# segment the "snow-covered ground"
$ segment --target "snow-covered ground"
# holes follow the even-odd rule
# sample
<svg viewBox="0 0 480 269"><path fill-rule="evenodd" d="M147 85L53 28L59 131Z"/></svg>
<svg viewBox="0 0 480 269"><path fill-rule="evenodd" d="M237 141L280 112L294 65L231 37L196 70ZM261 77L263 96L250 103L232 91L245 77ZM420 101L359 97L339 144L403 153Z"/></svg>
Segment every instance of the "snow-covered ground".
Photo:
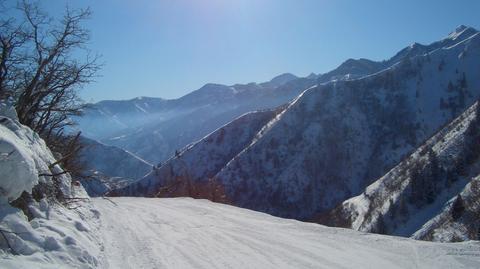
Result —
<svg viewBox="0 0 480 269"><path fill-rule="evenodd" d="M15 112L12 107L0 101L0 268L89 268L100 267L100 262L97 258L101 252L94 231L98 225L90 203L85 203L80 206L77 201L81 201L88 198L83 188L71 183L71 178L68 173L64 173L45 143L37 134L27 127L19 123ZM34 192L36 195L27 195ZM33 191L35 184L37 189Z"/></svg>
<svg viewBox="0 0 480 269"><path fill-rule="evenodd" d="M101 240L103 244L105 264L108 268L477 268L480 263L480 242L473 241L453 244L425 242L402 238L362 233L345 229L335 228L274 217L266 214L203 200L187 198L160 199L156 198L114 198L110 201L105 199L95 198L92 205L99 211Z"/></svg>

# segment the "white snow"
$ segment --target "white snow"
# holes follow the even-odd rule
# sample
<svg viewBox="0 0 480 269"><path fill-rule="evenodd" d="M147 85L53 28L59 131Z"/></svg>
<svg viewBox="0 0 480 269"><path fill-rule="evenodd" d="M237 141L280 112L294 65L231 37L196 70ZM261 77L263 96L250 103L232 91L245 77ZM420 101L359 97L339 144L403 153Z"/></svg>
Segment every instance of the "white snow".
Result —
<svg viewBox="0 0 480 269"><path fill-rule="evenodd" d="M98 225L95 216L96 212L89 203L80 202L71 204L72 209L68 209L58 204L52 204L43 199L39 203L35 203L29 207L34 212L35 218L29 222L21 210L6 205L0 206L0 227L5 233L13 250L5 249L0 249L0 268L103 268L101 257L101 246L96 229ZM2 237L1 244L6 244ZM19 255L12 255L11 251Z"/></svg>
<svg viewBox="0 0 480 269"><path fill-rule="evenodd" d="M0 129L0 178L2 179L0 182L0 203L2 204L14 200L20 196L23 191L30 191L38 181L37 170L36 170L34 161L31 155L27 145L13 132L1 124ZM0 118L3 120L10 120L6 118Z"/></svg>
<svg viewBox="0 0 480 269"><path fill-rule="evenodd" d="M33 187L38 183L43 183L50 187L55 186L51 176L43 176L39 174L58 174L62 172L61 168L57 165L49 167L56 160L41 138L29 128L20 124L16 119L15 113L5 106L1 109L0 120L0 262L0 268L57 268L61 266L67 268L93 268L99 265L97 258L99 251L94 235L85 231L94 230L97 225L92 221L86 223L86 219L95 220L88 215L94 215L88 204L80 206L75 201L67 198L80 197L87 197L82 187L71 187L71 178L67 173L56 176L55 184L67 199L65 205L54 201L53 196L37 200L32 199L28 204L28 211L32 219L28 219L23 211L12 206L8 203L18 198L24 191L31 192Z"/></svg>
<svg viewBox="0 0 480 269"><path fill-rule="evenodd" d="M480 261L480 242L474 241L459 243L435 243L395 237L363 233L346 229L325 227L321 225L274 217L267 214L203 200L188 198L125 198L110 199L94 198L89 201L79 203L80 207L74 210L67 210L58 206L50 206L45 202L39 202L37 218L27 223L19 210L11 209L1 221L18 223L14 231L27 240L12 241L15 249L23 255L13 255L0 251L0 268L192 268L476 268Z"/></svg>
<svg viewBox="0 0 480 269"><path fill-rule="evenodd" d="M366 232L374 230L380 217L391 216L386 224L389 234L410 237L417 239L429 238L428 240L444 242L450 240L449 243L461 239L475 238L462 222L450 224L451 204L459 193L471 200L477 200L478 194L472 193L471 189L477 179L473 179L480 173L479 164L472 164L467 175L459 176L457 180L446 186L444 181L436 181L437 186L435 199L431 203L420 206L422 207L410 206L407 216L391 214L393 206L398 206L401 200L408 201L409 191L408 187L412 179L410 171L415 165L429 162L428 154L422 153L428 148L432 148L445 170L449 166L454 167L460 156L465 155L465 137L468 129L475 117L478 103L473 105L433 136L421 147L379 179L367 187L362 194L351 198L343 202L341 208L335 210L343 215L350 216L350 228ZM475 212L478 203L474 201L471 205L471 211ZM432 237L425 237L434 231ZM471 225L473 221L466 221Z"/></svg>
<svg viewBox="0 0 480 269"><path fill-rule="evenodd" d="M104 253L109 268L475 268L480 262L480 242L470 242L455 244L441 244L394 237L369 234L274 217L266 214L203 200L184 198L163 199L155 198L115 198L111 201L95 198L93 202L99 212Z"/></svg>
<svg viewBox="0 0 480 269"><path fill-rule="evenodd" d="M135 104L135 107L139 109L141 111L146 114L148 114L148 112L139 105L137 104Z"/></svg>
<svg viewBox="0 0 480 269"><path fill-rule="evenodd" d="M27 127L22 125L17 121L15 111L2 102L0 112L0 204L15 200L25 191L30 192L33 186L39 182L47 182L52 179L38 175L44 173L49 174L61 172L60 167L56 166L50 169L48 166L55 162L55 160L42 139L35 133ZM58 178L64 186L70 185L70 177L62 176ZM63 188L63 189L68 196L68 188Z"/></svg>

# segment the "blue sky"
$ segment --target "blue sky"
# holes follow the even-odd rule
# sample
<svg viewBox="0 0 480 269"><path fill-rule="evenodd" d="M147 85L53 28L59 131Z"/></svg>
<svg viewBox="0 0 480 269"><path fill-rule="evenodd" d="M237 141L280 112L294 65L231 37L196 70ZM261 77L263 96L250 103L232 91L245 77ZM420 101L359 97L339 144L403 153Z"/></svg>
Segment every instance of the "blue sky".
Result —
<svg viewBox="0 0 480 269"><path fill-rule="evenodd" d="M89 85L81 92L86 101L109 99L127 99L139 96L151 96L167 98L177 98L210 82L228 84L266 81L281 73L290 72L299 76L305 76L312 72L321 73L331 70L348 58L386 59L402 48L414 42L429 43L445 36L458 25L463 24L480 29L480 1L476 0L415 0L390 1L372 0L156 0L85 0L81 1L49 0L41 3L51 14L58 14L67 2L73 7L91 7L94 17L85 25L92 30L91 49L103 55L104 67L96 83Z"/></svg>

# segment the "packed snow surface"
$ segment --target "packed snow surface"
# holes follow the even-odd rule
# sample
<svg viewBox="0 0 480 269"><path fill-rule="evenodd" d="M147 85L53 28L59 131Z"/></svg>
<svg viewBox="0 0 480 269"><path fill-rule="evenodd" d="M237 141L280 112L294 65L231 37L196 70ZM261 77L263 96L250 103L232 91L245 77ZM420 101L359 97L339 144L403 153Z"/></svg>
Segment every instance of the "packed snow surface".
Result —
<svg viewBox="0 0 480 269"><path fill-rule="evenodd" d="M370 234L273 217L266 214L203 200L196 200L189 198L160 199L156 198L114 198L110 201L105 199L95 198L93 204L99 213L101 239L104 243L104 256L107 268L477 268L480 263L480 243L473 241L461 243L434 243L402 238Z"/></svg>

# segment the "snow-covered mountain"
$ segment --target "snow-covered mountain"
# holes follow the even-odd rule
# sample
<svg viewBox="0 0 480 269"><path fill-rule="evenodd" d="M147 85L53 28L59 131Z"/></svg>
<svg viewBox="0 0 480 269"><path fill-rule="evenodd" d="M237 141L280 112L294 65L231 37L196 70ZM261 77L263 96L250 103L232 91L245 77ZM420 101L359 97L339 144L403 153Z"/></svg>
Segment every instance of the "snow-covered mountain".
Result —
<svg viewBox="0 0 480 269"><path fill-rule="evenodd" d="M223 196L222 189L216 190L211 179L233 158L253 142L259 130L266 124L281 113L285 107L281 107L275 110L269 110L253 112L245 114L226 125L221 127L203 139L196 143L179 152L162 166L158 167L154 167L153 171L139 181L122 188L113 191L110 195L114 196L131 195L160 196L164 197L175 196L187 196L217 200Z"/></svg>
<svg viewBox="0 0 480 269"><path fill-rule="evenodd" d="M119 132L136 128L153 120L158 120L167 119L172 116L168 112L169 101L161 98L143 97L139 97L129 100L106 100L93 104L88 105L84 111L84 115L73 119L77 123L84 136L99 140L105 138L111 137Z"/></svg>
<svg viewBox="0 0 480 269"><path fill-rule="evenodd" d="M356 230L412 237L418 239L438 241L455 241L476 240L480 239L480 170L480 106L476 103L389 172L371 185L360 195L347 200L331 212L320 217L318 221L331 225L352 228Z"/></svg>
<svg viewBox="0 0 480 269"><path fill-rule="evenodd" d="M443 47L447 47L464 40L477 31L472 28L464 26L460 26L446 38L429 45L421 45L416 43L404 49L388 60L378 62L365 59L349 59L332 71L318 75L312 74L304 78L300 78L288 73L277 76L268 82L260 83L238 84L231 86L215 84L207 84L198 90L177 99L169 100L158 98L141 97L124 101L104 101L91 105L83 117L76 119L84 135L101 141L106 144L120 147L129 151L152 163L159 163L167 160L177 151L189 144L198 140L226 123L247 112L262 109L271 109L287 103L309 87L334 80L350 80L373 74L393 65L405 58L419 56Z"/></svg>
<svg viewBox="0 0 480 269"><path fill-rule="evenodd" d="M480 96L480 82L478 74L480 67L480 35L472 28L461 27L443 40L424 47L432 49L425 54L411 54L386 69L358 79L338 80L310 87L289 104L287 108L260 129L253 140L241 151L231 159L219 160L224 156L209 155L207 150L199 151L193 150L210 138L205 138L184 153L192 159L206 159L214 163L227 163L215 175L200 179L190 176L186 182L210 180L212 188L204 192L208 198L219 189L222 196L214 195L215 199L243 207L270 213L278 216L308 219L319 213L327 211L345 199L360 194L365 187L384 174L423 142L474 102ZM163 177L151 175L129 186L123 194L142 196L164 195L165 182L170 182ZM171 175L192 175L197 168L193 165L186 165L180 170L171 169ZM146 193L141 191L144 186L160 186ZM175 168L171 163L176 161L177 155L165 165ZM179 181L183 178L174 176ZM178 195L172 192L167 195Z"/></svg>
<svg viewBox="0 0 480 269"><path fill-rule="evenodd" d="M411 57L419 54L424 51L413 50L396 56L388 61L378 62L362 59L355 60L349 59L332 71L319 75L312 74L304 78L300 78L292 74L286 73L278 76L267 82L261 83L238 84L231 86L215 84L209 84L178 99L168 100L157 98L141 97L124 101L102 101L92 105L85 112L84 116L76 119L84 135L101 141L106 144L114 145L127 150L153 163L162 162L173 156L174 152L199 139L239 116L250 111L275 108L291 101L306 89L317 84L335 80L346 80L358 78L377 72L407 56ZM438 48L433 46L426 46L426 51Z"/></svg>
<svg viewBox="0 0 480 269"><path fill-rule="evenodd" d="M379 62L361 58L362 59L349 59L333 70L327 73L318 76L318 82L321 83L327 82L334 79L354 79L371 74L373 74L391 66L407 58L424 55L438 49L451 46L459 42L464 40L477 33L476 29L464 25L460 25L445 38L441 40L428 45L423 45L416 42L400 51L388 60Z"/></svg>
<svg viewBox="0 0 480 269"><path fill-rule="evenodd" d="M306 88L315 84L315 79L298 78L290 74L284 74L273 79L269 82L259 84L253 83L243 85L239 84L231 86L215 84L209 84L178 99L168 100L149 98L138 98L126 101L103 101L96 104L86 111L86 115L78 119L79 127L86 136L97 139L106 144L121 147L153 163L163 162L169 158L177 151L189 144L198 140L226 123L247 112L262 109L274 108L288 102Z"/></svg>
<svg viewBox="0 0 480 269"><path fill-rule="evenodd" d="M268 87L275 88L283 85L287 83L295 80L299 78L298 77L290 73L285 73L280 75L279 75L270 80L270 81L262 83L260 84L264 87Z"/></svg>
<svg viewBox="0 0 480 269"><path fill-rule="evenodd" d="M337 68L327 73L319 75L317 79L318 83L323 83L328 82L332 80L344 80L360 78L367 75L375 73L391 65L394 61L384 62L378 62L366 59L360 58L362 59L349 59L344 62ZM419 53L415 55L420 55Z"/></svg>
<svg viewBox="0 0 480 269"><path fill-rule="evenodd" d="M105 145L95 140L84 137L81 137L81 142L83 146L79 154L79 160L84 168L85 178L80 181L90 196L97 196L102 195L112 189L123 187L144 176L152 170L152 165L131 153L117 147Z"/></svg>

